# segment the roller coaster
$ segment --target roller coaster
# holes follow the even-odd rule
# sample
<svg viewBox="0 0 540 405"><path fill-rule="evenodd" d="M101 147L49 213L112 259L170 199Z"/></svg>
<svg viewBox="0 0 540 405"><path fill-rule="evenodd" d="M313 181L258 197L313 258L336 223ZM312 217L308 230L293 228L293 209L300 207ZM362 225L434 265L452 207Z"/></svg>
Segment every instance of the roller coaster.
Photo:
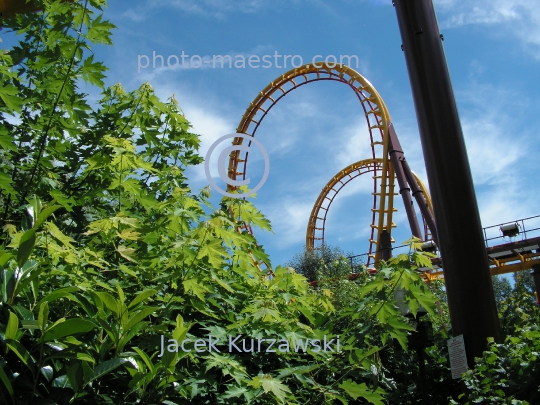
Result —
<svg viewBox="0 0 540 405"><path fill-rule="evenodd" d="M306 248L317 249L324 243L326 221L330 206L342 188L352 180L364 174L371 173L373 180L373 199L369 243L366 264L368 270L374 273L380 261L391 257L393 239L391 233L396 224L392 221L393 213L398 210L394 207L395 196L401 195L412 234L425 242L426 246L436 249L436 227L430 195L424 183L409 167L386 105L373 85L358 72L346 65L308 64L291 70L274 80L256 96L247 109L235 132L254 137L262 122L275 104L292 91L313 82L324 81L334 81L345 84L354 92L360 103L368 127L371 156L345 167L331 178L321 191L313 207L308 222L306 234ZM492 275L529 269L536 264L540 264L540 237L530 239L526 237L518 242L492 246L487 241L498 237L488 238L487 231L495 227L484 228ZM228 171L229 178L237 181L246 179L249 150L233 150L229 156ZM499 225L499 229L506 226L503 237L514 237L522 231L527 235L523 220L520 228L517 222ZM434 269L424 269L427 280L443 276L441 259L433 259ZM421 215L421 227L413 203L414 198ZM233 145L242 145L244 138L238 137L233 139ZM258 267L269 269L268 264L263 261L257 263ZM240 227L253 234L252 228L244 223ZM226 191L233 192L238 188L229 184ZM540 231L540 226L533 226L528 232Z"/></svg>

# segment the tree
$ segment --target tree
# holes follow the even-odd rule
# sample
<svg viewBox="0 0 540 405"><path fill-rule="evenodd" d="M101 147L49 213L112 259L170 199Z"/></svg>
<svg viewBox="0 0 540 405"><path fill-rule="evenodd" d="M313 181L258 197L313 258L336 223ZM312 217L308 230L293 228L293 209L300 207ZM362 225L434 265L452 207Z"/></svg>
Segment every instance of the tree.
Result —
<svg viewBox="0 0 540 405"><path fill-rule="evenodd" d="M512 291L512 287L508 279L504 277L500 276L493 276L492 279L493 289L494 291L497 308L500 311L505 300L508 299Z"/></svg>
<svg viewBox="0 0 540 405"><path fill-rule="evenodd" d="M518 290L522 285L524 290L525 291L532 296L536 290L536 288L534 283L534 279L530 271L528 270L526 271L522 271L513 273L513 278Z"/></svg>
<svg viewBox="0 0 540 405"><path fill-rule="evenodd" d="M334 277L341 278L348 274L362 272L365 268L360 257L354 257L350 252L346 254L341 248L325 244L323 244L319 249L309 249L305 248L304 251L293 256L292 260L285 265L295 269L299 273L305 276L310 282L315 281L322 277Z"/></svg>

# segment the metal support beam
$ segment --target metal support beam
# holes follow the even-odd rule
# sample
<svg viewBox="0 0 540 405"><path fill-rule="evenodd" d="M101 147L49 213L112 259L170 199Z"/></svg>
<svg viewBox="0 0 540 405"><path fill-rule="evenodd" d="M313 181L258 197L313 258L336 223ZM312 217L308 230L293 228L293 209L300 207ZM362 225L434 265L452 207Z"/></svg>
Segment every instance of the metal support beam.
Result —
<svg viewBox="0 0 540 405"><path fill-rule="evenodd" d="M445 280L454 337L463 334L469 364L474 364L474 357L480 357L487 346L487 338L492 337L500 343L501 336L488 262L472 178L456 104L432 0L394 0L414 101L433 204L439 247L444 265Z"/></svg>
<svg viewBox="0 0 540 405"><path fill-rule="evenodd" d="M536 264L532 266L533 270L530 275L532 275L534 280L537 304L539 304L540 302L540 264Z"/></svg>
<svg viewBox="0 0 540 405"><path fill-rule="evenodd" d="M385 229L381 232L380 237L380 259L386 261L390 260L392 256L392 251L391 234Z"/></svg>
<svg viewBox="0 0 540 405"><path fill-rule="evenodd" d="M412 194L417 202L417 203L426 222L431 233L433 239L438 246L437 230L434 218L431 212L425 199L424 194L422 190L418 184L414 176L412 171L409 166L407 161L404 158L401 163L409 185L410 185L412 190Z"/></svg>
<svg viewBox="0 0 540 405"><path fill-rule="evenodd" d="M401 194L409 223L411 229L412 235L422 240L422 235L417 217L411 196L411 189L407 183L407 179L401 164L401 160L404 160L404 154L398 139L392 123L389 123L389 154L399 186L399 193Z"/></svg>

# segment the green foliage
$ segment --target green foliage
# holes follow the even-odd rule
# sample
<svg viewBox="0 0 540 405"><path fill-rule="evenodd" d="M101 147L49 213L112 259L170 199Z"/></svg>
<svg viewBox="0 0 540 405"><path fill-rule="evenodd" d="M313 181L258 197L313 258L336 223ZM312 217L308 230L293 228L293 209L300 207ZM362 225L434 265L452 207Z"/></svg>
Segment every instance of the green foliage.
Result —
<svg viewBox="0 0 540 405"><path fill-rule="evenodd" d="M451 379L446 342L448 337L449 319L443 280L436 280L427 285L416 272L417 267L431 264L426 262L428 255L414 250L414 240L409 255L400 255L381 267L374 276L362 271L355 280L331 277L322 278L317 285L331 291L331 302L335 306L338 316L335 322L337 330L340 334L346 335L354 333L358 340L382 348L377 353L377 363L372 370L372 382L385 388L387 403L413 404L421 402L421 397L417 353L407 350L408 337L416 333L409 319L401 316L394 299L394 292L397 287L407 287L406 299L409 309L417 311L421 303L430 312L422 319L432 321L436 343L427 349L426 366L428 376L428 385L427 390L434 403L445 403L449 396L460 392L458 382Z"/></svg>
<svg viewBox="0 0 540 405"><path fill-rule="evenodd" d="M500 302L499 317L505 338L503 343L497 344L490 338L488 342L488 347L481 358L477 358L473 367L464 374L462 380L467 388L467 395L458 396L469 404L481 403L514 404L535 404L540 402L540 390L538 382L540 378L540 326L538 322L540 318L540 309L535 303L533 292L534 284L529 272L514 273L515 286L504 300Z"/></svg>
<svg viewBox="0 0 540 405"><path fill-rule="evenodd" d="M500 276L492 276L492 282L495 299L498 311L500 311L505 300L509 298L512 291L512 287L508 279L504 277Z"/></svg>
<svg viewBox="0 0 540 405"><path fill-rule="evenodd" d="M463 379L469 392L467 396L467 404L484 403L511 404L535 404L540 402L540 388L538 382L540 378L540 327L536 324L517 329L515 336L508 336L503 344L497 344L490 338L487 349L483 354L482 358L477 358L473 369L469 370L464 374Z"/></svg>
<svg viewBox="0 0 540 405"><path fill-rule="evenodd" d="M346 254L338 247L334 247L324 243L320 248L314 250L306 249L301 253L295 255L291 261L286 265L296 269L296 271L303 275L311 282L324 278L331 278L340 279L352 273L358 273L365 270L365 266L359 257L347 258L353 256L350 253Z"/></svg>
<svg viewBox="0 0 540 405"><path fill-rule="evenodd" d="M514 279L515 283L512 291L502 303L499 312L499 318L504 336L515 335L520 328L527 327L533 324L538 325L538 318L539 308L535 303L534 288L534 282L529 271L522 271L524 272L514 273Z"/></svg>

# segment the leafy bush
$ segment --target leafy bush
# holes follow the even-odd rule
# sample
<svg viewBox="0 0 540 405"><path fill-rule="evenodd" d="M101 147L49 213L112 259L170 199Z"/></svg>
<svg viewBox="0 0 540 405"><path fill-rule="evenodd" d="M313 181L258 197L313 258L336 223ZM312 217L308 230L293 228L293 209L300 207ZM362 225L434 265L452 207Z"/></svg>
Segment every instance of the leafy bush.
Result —
<svg viewBox="0 0 540 405"><path fill-rule="evenodd" d="M527 272L514 273L515 284L512 291L502 303L499 315L503 332L506 337L502 344L495 343L491 338L488 342L488 347L481 358L477 358L473 368L464 373L462 380L467 388L467 395L459 396L467 400L469 404L482 403L513 404L533 404L540 403L540 326L538 322L540 318L540 310L534 301L532 277Z"/></svg>
<svg viewBox="0 0 540 405"><path fill-rule="evenodd" d="M540 328L538 324L516 329L516 336L508 336L503 344L497 344L490 338L487 349L483 354L482 358L477 358L473 369L467 371L463 376L463 380L467 388L467 404L481 404L485 403L508 404L536 404L540 402L540 360Z"/></svg>
<svg viewBox="0 0 540 405"><path fill-rule="evenodd" d="M319 249L309 249L305 248L303 252L296 255L285 265L293 268L299 273L305 276L311 282L324 278L330 278L341 279L352 273L359 273L365 270L365 266L360 257L346 258L352 256L352 254L343 252L339 247L331 246L327 244L323 244Z"/></svg>

